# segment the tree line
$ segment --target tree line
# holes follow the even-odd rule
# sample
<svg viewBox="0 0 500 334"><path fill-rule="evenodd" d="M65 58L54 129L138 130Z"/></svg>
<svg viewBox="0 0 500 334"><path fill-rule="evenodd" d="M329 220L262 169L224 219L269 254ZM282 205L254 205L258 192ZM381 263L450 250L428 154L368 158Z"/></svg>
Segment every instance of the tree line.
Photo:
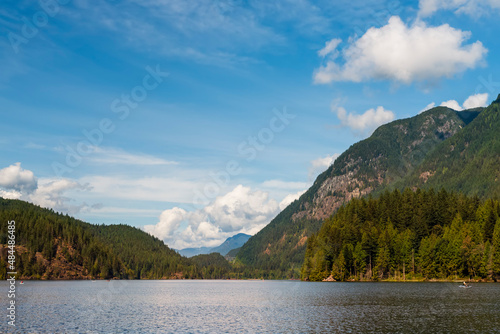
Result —
<svg viewBox="0 0 500 334"><path fill-rule="evenodd" d="M476 196L469 197L443 190L436 192L432 189L414 191L407 189L402 192L398 190L383 193L377 200L371 197L352 200L341 208L323 224L319 232L309 238L301 274L303 280L319 281L330 277L342 281L348 280L409 279L441 279L468 278L497 280L500 276L500 201L491 199L481 200Z"/></svg>

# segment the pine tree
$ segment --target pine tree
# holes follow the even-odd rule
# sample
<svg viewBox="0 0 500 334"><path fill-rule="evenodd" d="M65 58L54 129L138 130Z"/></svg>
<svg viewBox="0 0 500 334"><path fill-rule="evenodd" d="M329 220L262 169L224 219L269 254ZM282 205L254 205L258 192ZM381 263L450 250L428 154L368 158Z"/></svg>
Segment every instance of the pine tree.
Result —
<svg viewBox="0 0 500 334"><path fill-rule="evenodd" d="M355 276L360 278L361 279L360 275L365 271L367 264L366 262L367 254L363 249L362 243L358 242L355 248L354 249L353 256L355 272Z"/></svg>
<svg viewBox="0 0 500 334"><path fill-rule="evenodd" d="M492 268L493 274L496 278L500 276L500 219L498 219L495 225L495 226L492 238Z"/></svg>

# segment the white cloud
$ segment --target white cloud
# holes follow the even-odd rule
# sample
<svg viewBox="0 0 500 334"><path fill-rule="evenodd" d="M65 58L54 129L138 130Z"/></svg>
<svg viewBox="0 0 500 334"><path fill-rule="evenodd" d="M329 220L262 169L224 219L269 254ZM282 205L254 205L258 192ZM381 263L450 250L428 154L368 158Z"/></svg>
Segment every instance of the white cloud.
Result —
<svg viewBox="0 0 500 334"><path fill-rule="evenodd" d="M94 216L100 218L104 216L109 217L116 218L114 219L121 218L139 217L146 218L144 217L158 218L158 210L154 209L143 209L135 207L123 207L111 206L97 205L93 205L91 211L87 212L87 216Z"/></svg>
<svg viewBox="0 0 500 334"><path fill-rule="evenodd" d="M362 136L366 136L371 134L377 128L382 125L392 121L396 118L392 111L386 110L381 106L367 110L363 114L349 113L342 107L338 107L335 102L332 105L332 111L336 113L341 122L341 126L350 128L355 135Z"/></svg>
<svg viewBox="0 0 500 334"><path fill-rule="evenodd" d="M162 212L159 218L161 220L155 225L148 225L144 226L144 230L148 233L153 235L161 239L167 239L172 236L179 227L182 221L184 221L187 217L187 212L181 208L175 207L172 209L166 210Z"/></svg>
<svg viewBox="0 0 500 334"><path fill-rule="evenodd" d="M453 11L457 14L466 14L476 18L483 15L491 13L491 9L500 9L500 0L419 0L419 17L427 17L432 15L439 10L448 10Z"/></svg>
<svg viewBox="0 0 500 334"><path fill-rule="evenodd" d="M41 179L38 187L33 194L29 195L27 199L37 205L47 208L51 208L56 211L71 214L75 214L90 207L85 203L74 204L75 200L65 195L68 191L77 190L85 191L90 190L89 185L81 184L75 181L67 179L59 179L55 180L47 179Z"/></svg>
<svg viewBox="0 0 500 334"><path fill-rule="evenodd" d="M487 51L480 41L464 45L464 42L470 38L471 33L453 28L446 24L435 27L429 27L423 22L418 20L411 26L406 26L399 17L394 16L389 19L388 25L378 28L371 27L363 36L349 41L349 45L343 49L340 55L344 58L342 62L338 60L338 53L327 49L332 56L327 58L326 64L317 69L314 74L315 83L324 84L336 81L349 81L358 82L370 80L388 80L405 83L433 81L442 77L449 77L475 67L482 62Z"/></svg>
<svg viewBox="0 0 500 334"><path fill-rule="evenodd" d="M239 185L230 192L222 196L216 198L215 202L202 210L220 227L223 232L233 232L251 228L267 224L277 213L278 209L278 203L273 199L269 199L268 193L259 190L253 191L248 187Z"/></svg>
<svg viewBox="0 0 500 334"><path fill-rule="evenodd" d="M281 210L283 210L289 205L296 200L300 198L300 196L306 192L308 190L303 190L296 193L287 195L279 204L280 211Z"/></svg>
<svg viewBox="0 0 500 334"><path fill-rule="evenodd" d="M20 192L15 190L6 190L0 189L0 197L7 199L22 199L20 198L24 195Z"/></svg>
<svg viewBox="0 0 500 334"><path fill-rule="evenodd" d="M55 180L49 179L37 179L32 171L23 169L20 162L0 170L0 196L4 198L24 200L46 208L50 208L64 213L75 214L88 207L86 203L74 204L73 200L65 195L66 192L73 190L89 190L88 185L83 185L77 182L66 179L59 179Z"/></svg>
<svg viewBox="0 0 500 334"><path fill-rule="evenodd" d="M440 105L440 106L444 106L455 110L460 111L464 109L460 106L460 104L455 100L449 100L447 101L443 101Z"/></svg>
<svg viewBox="0 0 500 334"><path fill-rule="evenodd" d="M326 170L329 166L333 164L336 159L337 158L338 158L340 154L335 153L335 154L324 156L326 157L319 158L314 160L310 162L309 173L309 179L315 178L318 174Z"/></svg>
<svg viewBox="0 0 500 334"><path fill-rule="evenodd" d="M195 195L194 189L203 189L202 185L205 184L202 179L196 179L193 172L176 171L175 177L159 177L155 176L134 178L129 175L118 175L108 176L104 175L86 176L78 180L82 183L88 184L92 187L92 191L95 196L106 198L124 199L148 201L157 201L181 203L192 203L194 199Z"/></svg>
<svg viewBox="0 0 500 334"><path fill-rule="evenodd" d="M486 107L488 104L488 100L489 94L487 93L483 93L485 94L477 94L469 96L464 102L462 107L456 100L451 100L445 101L440 104L440 106L444 106L453 109L457 111L461 111L465 109L470 109L480 107Z"/></svg>
<svg viewBox="0 0 500 334"><path fill-rule="evenodd" d="M436 106L435 102L432 102L430 103L425 107L421 110L419 111L419 115L420 114L435 107Z"/></svg>
<svg viewBox="0 0 500 334"><path fill-rule="evenodd" d="M335 51L338 46L342 41L343 40L335 38L331 40L326 42L324 48L318 51L318 55L322 57L324 57L335 52Z"/></svg>
<svg viewBox="0 0 500 334"><path fill-rule="evenodd" d="M189 247L215 246L221 243L227 238L239 233L255 234L271 221L285 204L300 196L301 192L288 196L279 204L265 192L238 185L234 189L222 196L217 197L214 201L205 207L191 212L178 208L166 210L160 215L160 221L155 225L146 225L143 230L165 241L170 247L178 249Z"/></svg>
<svg viewBox="0 0 500 334"><path fill-rule="evenodd" d="M464 109L470 109L480 107L486 107L488 104L488 93L484 93L482 94L477 94L470 96L464 101L463 106Z"/></svg>
<svg viewBox="0 0 500 334"><path fill-rule="evenodd" d="M0 169L0 187L5 188L8 190L14 190L18 192L27 192L29 193L33 191L37 188L37 180L32 171L22 169L20 161L15 164L2 169Z"/></svg>

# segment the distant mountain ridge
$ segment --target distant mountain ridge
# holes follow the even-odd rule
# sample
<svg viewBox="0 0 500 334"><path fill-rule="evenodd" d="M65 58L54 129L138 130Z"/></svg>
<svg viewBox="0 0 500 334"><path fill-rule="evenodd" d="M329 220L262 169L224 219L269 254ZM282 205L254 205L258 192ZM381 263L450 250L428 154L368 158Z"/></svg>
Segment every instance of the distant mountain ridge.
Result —
<svg viewBox="0 0 500 334"><path fill-rule="evenodd" d="M230 251L234 249L239 248L245 244L251 236L243 233L239 233L228 238L220 245L216 247L184 248L186 249L176 250L180 255L188 257L192 257L198 255L214 253L218 253L222 255L222 256L226 256Z"/></svg>
<svg viewBox="0 0 500 334"><path fill-rule="evenodd" d="M380 127L368 138L353 145L338 158L325 172L318 176L312 187L296 201L292 203L265 227L245 244L237 255L237 259L243 263L259 269L275 278L298 277L300 268L304 258L305 246L309 235L318 231L323 221L331 215L342 205L351 199L372 194L378 194L387 189L422 186L427 187L442 187L455 191L466 190L469 195L480 189L486 189L478 195L485 195L498 190L499 169L493 166L500 166L500 125L498 108L500 96L489 108L477 108L458 112L446 107L437 107L410 118L395 121ZM448 163L453 167L450 174L443 166ZM488 167L483 167L480 161L488 161ZM476 175L475 170L481 171Z"/></svg>

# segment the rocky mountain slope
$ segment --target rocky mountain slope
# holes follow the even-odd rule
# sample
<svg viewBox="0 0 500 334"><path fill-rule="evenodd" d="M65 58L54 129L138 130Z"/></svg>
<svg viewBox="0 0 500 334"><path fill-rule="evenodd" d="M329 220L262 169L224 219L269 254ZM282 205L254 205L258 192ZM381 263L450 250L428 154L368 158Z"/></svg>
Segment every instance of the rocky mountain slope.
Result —
<svg viewBox="0 0 500 334"><path fill-rule="evenodd" d="M424 184L429 180L428 187L442 185L447 186L445 182L434 181L435 170L430 167L422 169L423 163L430 164L440 162L439 166L449 163L442 158L451 157L457 160L455 171L462 165L461 159L470 159L469 155L460 155L458 150L452 155L443 153L451 140L457 138L462 146L471 145L475 150L480 149L472 144L473 134L456 136L471 126L475 131L486 131L487 124L479 126L475 120L483 111L483 107L460 112L444 107L437 107L410 118L395 121L380 127L368 138L353 145L338 158L330 168L320 175L308 191L283 211L262 230L250 239L241 249L237 256L238 260L245 264L253 266L274 277L298 277L301 264L304 258L305 245L309 236L318 230L324 220L334 213L339 207L353 198L379 193L383 189ZM498 140L492 131L487 134L491 139L484 142L487 147L496 148L492 143ZM486 118L485 123L494 116L482 115L481 119ZM472 168L469 173L464 173L463 178L474 172ZM480 132L475 136L482 136Z"/></svg>

